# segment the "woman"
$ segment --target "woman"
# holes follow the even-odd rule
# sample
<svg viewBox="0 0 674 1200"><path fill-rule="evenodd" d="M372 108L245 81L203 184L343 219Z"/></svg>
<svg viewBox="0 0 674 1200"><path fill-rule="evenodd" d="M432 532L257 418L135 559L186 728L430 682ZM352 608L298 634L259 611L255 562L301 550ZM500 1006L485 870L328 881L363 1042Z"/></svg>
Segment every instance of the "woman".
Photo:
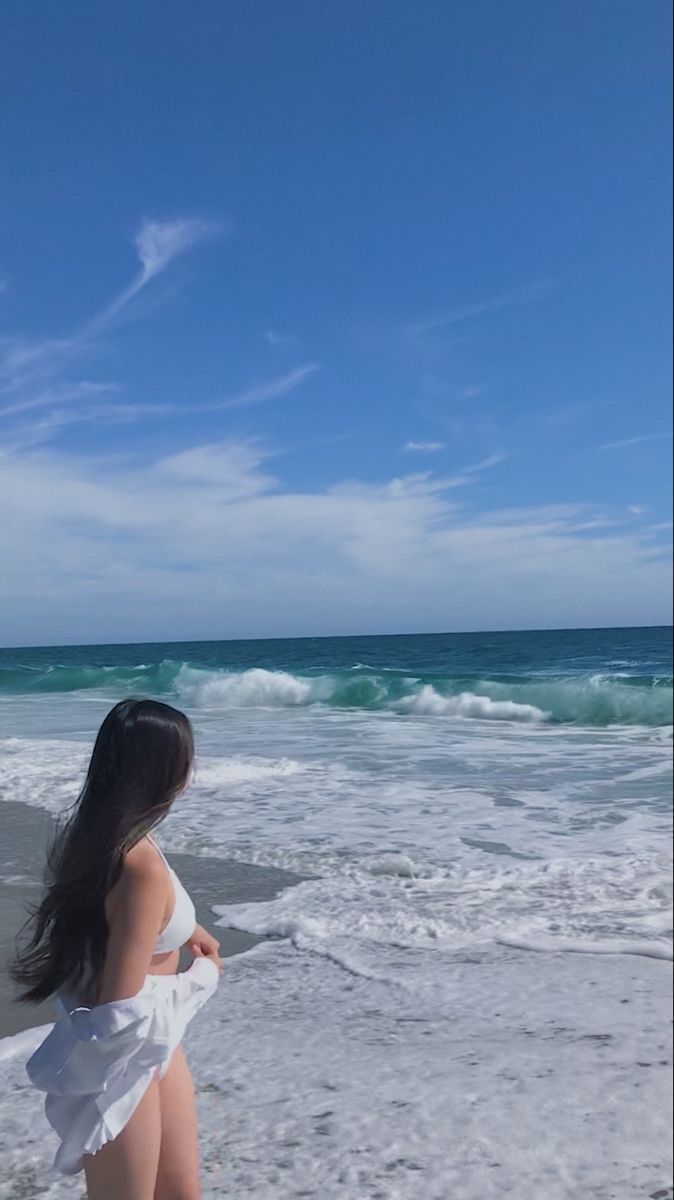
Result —
<svg viewBox="0 0 674 1200"><path fill-rule="evenodd" d="M95 1153L75 1154L76 1165L60 1166L61 1170L85 1169L89 1200L197 1200L200 1195L195 1097L189 1067L179 1044L162 1063L172 1028L180 1030L213 990L222 966L217 940L196 923L194 905L149 834L188 785L194 758L193 731L184 713L157 701L126 699L117 704L104 720L97 737L83 790L66 825L58 833L48 855L48 887L32 918L32 939L11 967L14 979L24 986L20 999L36 1003L56 994L64 1016L35 1055L35 1078L57 1078L57 1085L37 1082L46 1092L58 1087L62 1095L47 1097L47 1115L66 1143L72 1121L64 1104L70 1103L79 1123L81 1147L99 1147ZM195 960L189 971L178 975L180 946L186 946ZM112 1106L109 1121L100 1117L100 1100L107 1097ZM117 1035L116 1043L99 1035L106 1022ZM120 1060L124 1037L136 1039ZM100 1033L82 1035L82 1020ZM64 1039L70 1037L70 1049L63 1051Z"/></svg>

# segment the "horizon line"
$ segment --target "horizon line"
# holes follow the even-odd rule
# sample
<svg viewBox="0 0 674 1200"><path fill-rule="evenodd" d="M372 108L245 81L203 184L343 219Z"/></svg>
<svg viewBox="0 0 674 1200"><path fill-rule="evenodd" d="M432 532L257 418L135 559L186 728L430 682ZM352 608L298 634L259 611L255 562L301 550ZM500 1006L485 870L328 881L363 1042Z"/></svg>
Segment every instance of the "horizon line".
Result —
<svg viewBox="0 0 674 1200"><path fill-rule="evenodd" d="M652 624L571 626L567 627L544 627L489 629L468 629L383 633L333 634L231 638L170 639L157 641L127 641L41 644L0 646L0 653L11 650L64 649L93 648L97 647L191 645L269 641L336 640L351 640L359 638L439 637L446 636L467 636L526 633L553 633L615 631L630 629L673 629L672 624L656 623Z"/></svg>

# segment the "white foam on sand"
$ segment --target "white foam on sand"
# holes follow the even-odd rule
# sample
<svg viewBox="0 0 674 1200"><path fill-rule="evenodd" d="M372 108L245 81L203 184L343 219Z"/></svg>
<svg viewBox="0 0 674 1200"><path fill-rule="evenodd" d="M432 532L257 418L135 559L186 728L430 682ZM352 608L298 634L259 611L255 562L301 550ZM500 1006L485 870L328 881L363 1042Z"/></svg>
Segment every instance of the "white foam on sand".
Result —
<svg viewBox="0 0 674 1200"><path fill-rule="evenodd" d="M503 947L446 962L442 993L397 989L380 980L354 976L329 959L301 952L287 942L272 942L228 961L218 994L189 1029L185 1045L197 1085L205 1200L225 1197L285 1200L296 1195L324 1200L523 1200L641 1200L672 1180L668 1131L671 1114L669 1031L662 1022L669 982L663 964L645 959L575 955L529 955ZM4 1066L0 1097L1 1154L8 1195L39 1195L46 1200L73 1198L73 1184L48 1174L55 1143L43 1117L41 1098L27 1084L22 1064L32 1039L22 1035Z"/></svg>
<svg viewBox="0 0 674 1200"><path fill-rule="evenodd" d="M641 941L621 939L610 940L585 939L587 940L548 937L518 938L504 936L498 939L501 944L524 950L539 952L632 955L652 958L664 961L672 961L674 955L671 943L661 940Z"/></svg>
<svg viewBox="0 0 674 1200"><path fill-rule="evenodd" d="M400 961L399 950L454 950L501 941L515 946L559 951L585 949L599 953L638 953L659 958L672 958L671 862L667 856L634 855L615 861L596 860L510 863L504 856L498 866L420 874L389 869L394 865L375 859L369 870L309 880L286 889L270 901L214 907L222 923L258 935L290 938L300 948L327 948L345 944L357 949L360 958L386 959L394 975L410 975L410 963ZM433 954L424 957L423 972L432 977L438 970Z"/></svg>

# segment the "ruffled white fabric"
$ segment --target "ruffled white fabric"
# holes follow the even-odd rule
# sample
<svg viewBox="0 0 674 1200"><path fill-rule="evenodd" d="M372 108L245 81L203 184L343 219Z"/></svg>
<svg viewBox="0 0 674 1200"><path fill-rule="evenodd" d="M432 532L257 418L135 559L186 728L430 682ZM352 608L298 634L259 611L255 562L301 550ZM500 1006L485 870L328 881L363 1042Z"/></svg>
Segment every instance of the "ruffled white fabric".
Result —
<svg viewBox="0 0 674 1200"><path fill-rule="evenodd" d="M199 956L184 973L166 976L148 975L141 990L131 998L87 1008L77 1007L64 993L57 997L61 1014L48 1035L25 1066L33 1085L47 1093L45 1104L47 1118L61 1140L53 1167L64 1174L74 1174L83 1168L82 1155L96 1153L103 1145L117 1137L132 1115L156 1072L162 1078L190 1020L213 994L219 981L219 970L211 959Z"/></svg>

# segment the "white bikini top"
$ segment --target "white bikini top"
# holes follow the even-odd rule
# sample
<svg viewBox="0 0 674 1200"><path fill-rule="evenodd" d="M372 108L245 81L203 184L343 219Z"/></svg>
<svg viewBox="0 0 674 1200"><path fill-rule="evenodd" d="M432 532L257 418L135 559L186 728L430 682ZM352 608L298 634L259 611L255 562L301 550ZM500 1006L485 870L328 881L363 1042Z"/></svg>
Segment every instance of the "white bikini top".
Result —
<svg viewBox="0 0 674 1200"><path fill-rule="evenodd" d="M154 954L164 953L179 949L187 940L194 931L196 924L196 914L194 905L191 899L174 870L170 866L160 848L148 833L148 840L154 845L165 864L171 878L174 894L174 907L167 924L160 932L155 943Z"/></svg>

